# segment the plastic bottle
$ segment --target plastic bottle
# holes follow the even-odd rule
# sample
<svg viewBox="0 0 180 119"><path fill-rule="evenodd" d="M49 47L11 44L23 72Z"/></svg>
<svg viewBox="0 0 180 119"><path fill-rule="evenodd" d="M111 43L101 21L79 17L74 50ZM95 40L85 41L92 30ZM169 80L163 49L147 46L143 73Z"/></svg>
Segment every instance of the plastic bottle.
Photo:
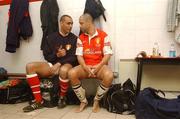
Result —
<svg viewBox="0 0 180 119"><path fill-rule="evenodd" d="M170 57L176 57L176 53L175 46L173 43L170 45L169 56Z"/></svg>
<svg viewBox="0 0 180 119"><path fill-rule="evenodd" d="M157 42L155 42L153 47L152 56L159 56L159 46Z"/></svg>

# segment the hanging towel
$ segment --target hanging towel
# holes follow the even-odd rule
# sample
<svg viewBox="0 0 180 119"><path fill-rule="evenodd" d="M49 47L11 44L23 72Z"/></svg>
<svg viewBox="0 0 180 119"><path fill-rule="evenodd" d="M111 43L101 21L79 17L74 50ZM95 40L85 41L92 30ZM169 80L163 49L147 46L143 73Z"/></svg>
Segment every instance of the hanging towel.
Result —
<svg viewBox="0 0 180 119"><path fill-rule="evenodd" d="M177 12L178 0L168 0L168 4L167 19L167 31L171 32L175 31L175 27L178 25L177 22L178 18L177 17Z"/></svg>

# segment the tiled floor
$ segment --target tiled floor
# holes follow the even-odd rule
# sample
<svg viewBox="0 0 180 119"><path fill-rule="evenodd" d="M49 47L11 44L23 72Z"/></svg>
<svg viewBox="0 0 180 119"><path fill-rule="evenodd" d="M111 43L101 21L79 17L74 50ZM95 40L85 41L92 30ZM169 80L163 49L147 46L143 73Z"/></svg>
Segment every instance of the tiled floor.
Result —
<svg viewBox="0 0 180 119"><path fill-rule="evenodd" d="M125 116L117 114L107 112L106 109L100 109L102 110L98 113L94 113L90 110L92 110L92 107L87 107L84 111L80 113L75 113L74 111L76 107L77 109L77 105L69 105L65 108L64 109L50 108L45 108L33 111L34 112L24 113L22 110L23 107L27 105L27 103L22 103L18 104L6 104L0 105L0 119L135 119L134 115L129 116Z"/></svg>
<svg viewBox="0 0 180 119"><path fill-rule="evenodd" d="M102 110L98 113L94 113L90 110L92 110L92 107L87 107L83 112L79 113L75 113L74 111L77 106L75 105L68 105L67 107L63 109L51 108L45 108L34 111L33 112L25 113L22 110L23 107L27 105L27 103L22 103L18 104L0 104L0 119L135 119L135 116L133 115L123 115L111 113L107 112L106 109L100 109ZM173 93L166 93L166 97L172 98L176 97L177 94Z"/></svg>

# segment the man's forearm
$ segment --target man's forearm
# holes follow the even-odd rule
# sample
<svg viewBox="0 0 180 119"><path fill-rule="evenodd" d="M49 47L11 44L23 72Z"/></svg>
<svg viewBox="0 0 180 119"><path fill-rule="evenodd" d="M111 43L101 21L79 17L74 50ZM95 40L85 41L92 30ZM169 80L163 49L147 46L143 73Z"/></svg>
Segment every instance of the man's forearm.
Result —
<svg viewBox="0 0 180 119"><path fill-rule="evenodd" d="M104 66L102 65L107 65L109 60L110 60L111 54L107 54L106 56L105 54L102 60L99 64L99 65Z"/></svg>
<svg viewBox="0 0 180 119"><path fill-rule="evenodd" d="M82 56L77 56L78 61L81 66L85 66L86 65L84 60Z"/></svg>

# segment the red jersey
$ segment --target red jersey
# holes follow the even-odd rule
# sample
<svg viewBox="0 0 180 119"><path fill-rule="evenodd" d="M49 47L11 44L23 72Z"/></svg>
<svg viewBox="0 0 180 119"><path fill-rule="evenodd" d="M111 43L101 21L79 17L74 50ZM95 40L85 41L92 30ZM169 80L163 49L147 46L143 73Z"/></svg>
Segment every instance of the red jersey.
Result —
<svg viewBox="0 0 180 119"><path fill-rule="evenodd" d="M83 33L84 34L81 34L79 38L81 42L77 44L77 48L80 47L82 47L82 54L86 64L89 65L95 65L101 62L102 59L104 55L104 46L110 46L110 42L109 41L105 43L105 38L107 35L106 33L102 31L97 29L97 33L90 39L88 35ZM76 53L78 56L79 52L78 54L76 50Z"/></svg>

